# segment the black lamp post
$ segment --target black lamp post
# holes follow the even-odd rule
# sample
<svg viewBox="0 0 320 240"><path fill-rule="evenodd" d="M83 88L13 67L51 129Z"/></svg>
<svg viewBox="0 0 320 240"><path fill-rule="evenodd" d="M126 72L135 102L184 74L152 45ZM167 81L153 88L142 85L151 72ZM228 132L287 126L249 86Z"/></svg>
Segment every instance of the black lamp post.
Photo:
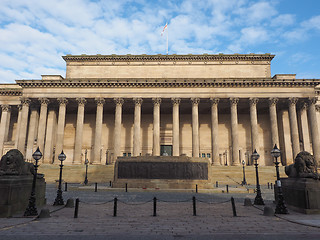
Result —
<svg viewBox="0 0 320 240"><path fill-rule="evenodd" d="M241 184L242 185L247 185L247 184L245 176L245 160L242 161L243 169L243 180Z"/></svg>
<svg viewBox="0 0 320 240"><path fill-rule="evenodd" d="M26 209L24 213L24 216L37 216L38 214L36 206L36 200L35 193L37 174L38 164L38 160L40 160L42 156L42 154L39 149L39 146L35 152L34 152L32 156L35 160L34 169L34 173L32 185L31 195L30 195L28 207Z"/></svg>
<svg viewBox="0 0 320 240"><path fill-rule="evenodd" d="M61 187L62 175L63 162L66 158L66 156L63 151L62 149L62 151L59 155L58 158L61 162L60 167L59 184L57 192L57 194L54 204L53 204L54 206L59 205L64 205L64 200L63 200Z"/></svg>
<svg viewBox="0 0 320 240"><path fill-rule="evenodd" d="M87 173L88 169L88 164L89 162L87 158L87 148L85 151L85 160L86 170L84 184L87 185L88 183Z"/></svg>
<svg viewBox="0 0 320 240"><path fill-rule="evenodd" d="M255 149L251 157L254 162L255 167L256 171L256 191L257 193L254 202L255 205L264 205L264 203L263 199L261 195L261 191L259 182L258 167L258 160L260 156Z"/></svg>
<svg viewBox="0 0 320 240"><path fill-rule="evenodd" d="M280 182L279 166L278 157L280 157L281 153L282 152L278 149L276 143L274 147L271 151L271 154L274 159L275 157L275 161L274 161L276 169L277 179L278 198L277 205L275 211L276 214L288 214L288 211L285 205L284 198L282 193L281 180Z"/></svg>

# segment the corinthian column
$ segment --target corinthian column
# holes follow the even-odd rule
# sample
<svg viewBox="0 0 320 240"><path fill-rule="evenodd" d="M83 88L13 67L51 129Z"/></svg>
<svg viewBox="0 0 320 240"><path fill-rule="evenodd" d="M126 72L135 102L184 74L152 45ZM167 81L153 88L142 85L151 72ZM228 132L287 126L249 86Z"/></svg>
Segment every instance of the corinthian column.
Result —
<svg viewBox="0 0 320 240"><path fill-rule="evenodd" d="M259 146L258 130L257 111L257 104L259 100L258 98L251 98L249 99L250 107L250 114L251 132L252 148L252 152L254 152L255 148L258 152Z"/></svg>
<svg viewBox="0 0 320 240"><path fill-rule="evenodd" d="M64 139L64 133L66 114L66 108L68 101L66 98L58 98L59 108L58 124L57 131L57 136L55 156L55 161L53 162L57 163L59 162L58 157L60 153L61 153L63 149Z"/></svg>
<svg viewBox="0 0 320 240"><path fill-rule="evenodd" d="M218 166L216 165L220 165L219 152L219 147L218 140L219 142L218 135L218 108L219 98L210 98L211 104L211 130L212 148L212 164Z"/></svg>
<svg viewBox="0 0 320 240"><path fill-rule="evenodd" d="M198 98L191 98L192 106L192 156L195 157L199 157L199 126L198 105L200 101L200 99Z"/></svg>
<svg viewBox="0 0 320 240"><path fill-rule="evenodd" d="M232 164L233 166L237 166L240 165L239 156L239 151L238 132L238 123L237 110L237 106L239 99L240 98L230 98L231 116L231 128L232 146Z"/></svg>
<svg viewBox="0 0 320 240"><path fill-rule="evenodd" d="M47 121L47 110L49 102L49 99L45 98L39 98L40 103L41 103L39 120L38 135L37 140L37 144L41 152L44 153L44 145L46 129ZM43 159L42 160L43 162Z"/></svg>
<svg viewBox="0 0 320 240"><path fill-rule="evenodd" d="M154 107L153 118L153 156L160 156L160 110L161 98L154 98L152 99Z"/></svg>
<svg viewBox="0 0 320 240"><path fill-rule="evenodd" d="M17 124L15 138L15 143L14 147L17 148L19 139L20 125L21 124L22 106L20 103L17 107L18 109L18 115Z"/></svg>
<svg viewBox="0 0 320 240"><path fill-rule="evenodd" d="M38 119L39 115L37 107L31 105L31 110L29 127L28 134L27 144L26 159L29 160L33 160L32 155L34 151L33 146L34 148L34 143L36 131L36 129L38 125Z"/></svg>
<svg viewBox="0 0 320 240"><path fill-rule="evenodd" d="M124 99L122 98L114 98L114 101L116 105L115 114L115 120L114 139L114 157L116 160L118 156L122 156L120 155L121 139L121 133L122 115L122 106L124 102Z"/></svg>
<svg viewBox="0 0 320 240"><path fill-rule="evenodd" d="M21 101L22 106L20 130L19 135L18 145L18 149L25 157L25 148L27 132L28 121L29 107L30 103L31 103L30 99L24 98L22 98Z"/></svg>
<svg viewBox="0 0 320 240"><path fill-rule="evenodd" d="M180 146L179 141L179 110L180 98L173 98L171 99L173 106L173 138L172 142L173 146L173 156L179 156L180 154L179 150Z"/></svg>
<svg viewBox="0 0 320 240"><path fill-rule="evenodd" d="M6 138L5 134L6 132L6 128L8 125L8 119L10 119L9 116L11 111L11 107L8 105L1 105L2 111L1 117L0 130L0 151L1 157L3 154L3 150L4 142Z"/></svg>
<svg viewBox="0 0 320 240"><path fill-rule="evenodd" d="M276 105L278 101L278 98L269 98L269 108L270 118L271 130L272 148L276 143L279 148L279 142L278 129L277 118L277 114Z"/></svg>
<svg viewBox="0 0 320 240"><path fill-rule="evenodd" d="M289 116L291 135L291 140L293 148L293 158L297 157L296 156L300 151L299 136L297 119L296 106L296 104L298 100L297 98L289 98Z"/></svg>
<svg viewBox="0 0 320 240"><path fill-rule="evenodd" d="M310 143L309 127L307 113L308 103L304 102L303 102L300 109L301 128L303 143L303 150L306 151L311 152Z"/></svg>
<svg viewBox="0 0 320 240"><path fill-rule="evenodd" d="M103 106L105 102L104 98L96 98L95 100L97 105L96 118L95 134L94 149L93 162L91 163L97 164L101 163L101 141L102 131L103 113Z"/></svg>
<svg viewBox="0 0 320 240"><path fill-rule="evenodd" d="M82 142L83 132L84 114L84 108L86 103L86 99L84 98L77 98L76 100L78 104L77 123L76 128L75 145L74 152L74 156L73 163L77 164L81 164L81 160Z"/></svg>
<svg viewBox="0 0 320 240"><path fill-rule="evenodd" d="M317 101L317 99L315 98L309 98L309 106L308 110L310 123L311 127L311 132L312 142L313 154L318 165L319 167L320 161L320 143L319 132L316 114L316 109L315 105Z"/></svg>
<svg viewBox="0 0 320 240"><path fill-rule="evenodd" d="M141 105L143 101L142 98L135 98L134 101L135 105L134 118L134 130L133 149L133 156L139 156L141 152L141 112Z"/></svg>

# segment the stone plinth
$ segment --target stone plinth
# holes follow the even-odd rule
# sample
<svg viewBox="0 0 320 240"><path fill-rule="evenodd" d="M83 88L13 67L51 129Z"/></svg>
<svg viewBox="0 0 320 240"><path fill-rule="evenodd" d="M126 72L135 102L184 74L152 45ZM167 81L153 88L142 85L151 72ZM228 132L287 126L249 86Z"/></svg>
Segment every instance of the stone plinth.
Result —
<svg viewBox="0 0 320 240"><path fill-rule="evenodd" d="M282 187L285 203L291 208L296 211L308 214L320 213L320 181L309 178L281 178Z"/></svg>
<svg viewBox="0 0 320 240"><path fill-rule="evenodd" d="M186 189L195 188L196 184L200 188L212 188L211 179L210 180L211 172L210 163L208 159L200 158L192 158L185 156L140 156L138 157L119 157L115 165L115 177L113 187L124 187L127 182L129 188L149 188L172 189Z"/></svg>
<svg viewBox="0 0 320 240"><path fill-rule="evenodd" d="M0 176L0 217L9 217L19 212L23 213L26 208L28 204L31 192L33 177L33 175L12 176L8 175ZM45 194L46 184L44 178L39 176L36 183L36 207L46 204Z"/></svg>

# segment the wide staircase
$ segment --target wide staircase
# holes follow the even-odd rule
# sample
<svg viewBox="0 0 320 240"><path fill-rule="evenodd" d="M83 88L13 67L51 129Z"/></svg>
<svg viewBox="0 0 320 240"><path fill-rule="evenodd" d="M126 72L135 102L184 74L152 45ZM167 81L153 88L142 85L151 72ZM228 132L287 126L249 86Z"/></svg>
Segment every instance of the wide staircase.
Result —
<svg viewBox="0 0 320 240"><path fill-rule="evenodd" d="M243 170L242 166L212 166L212 183L214 184L218 181L218 185L240 185L243 179ZM108 183L113 180L114 174L114 165L89 165L88 168L88 176L87 176L89 183ZM86 170L85 165L67 165L63 167L63 176L62 178L64 182L73 183L83 183L85 176ZM47 183L54 183L58 181L59 177L59 165L47 164L41 164L39 168L38 172L45 174L45 178ZM276 179L276 171L275 167L269 166L260 166L259 169L259 179L261 185L266 185L269 183L273 183ZM256 185L256 175L254 166L245 166L245 174L246 182L251 185ZM286 177L284 171L284 167L280 167L280 177Z"/></svg>

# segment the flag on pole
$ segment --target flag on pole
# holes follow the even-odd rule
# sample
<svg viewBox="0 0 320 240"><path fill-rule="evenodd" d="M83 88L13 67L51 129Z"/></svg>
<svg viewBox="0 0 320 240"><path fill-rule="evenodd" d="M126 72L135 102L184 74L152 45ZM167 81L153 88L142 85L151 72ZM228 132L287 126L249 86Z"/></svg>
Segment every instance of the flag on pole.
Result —
<svg viewBox="0 0 320 240"><path fill-rule="evenodd" d="M161 36L163 36L164 32L165 31L167 27L167 22L166 25L164 27L162 33L161 31Z"/></svg>

